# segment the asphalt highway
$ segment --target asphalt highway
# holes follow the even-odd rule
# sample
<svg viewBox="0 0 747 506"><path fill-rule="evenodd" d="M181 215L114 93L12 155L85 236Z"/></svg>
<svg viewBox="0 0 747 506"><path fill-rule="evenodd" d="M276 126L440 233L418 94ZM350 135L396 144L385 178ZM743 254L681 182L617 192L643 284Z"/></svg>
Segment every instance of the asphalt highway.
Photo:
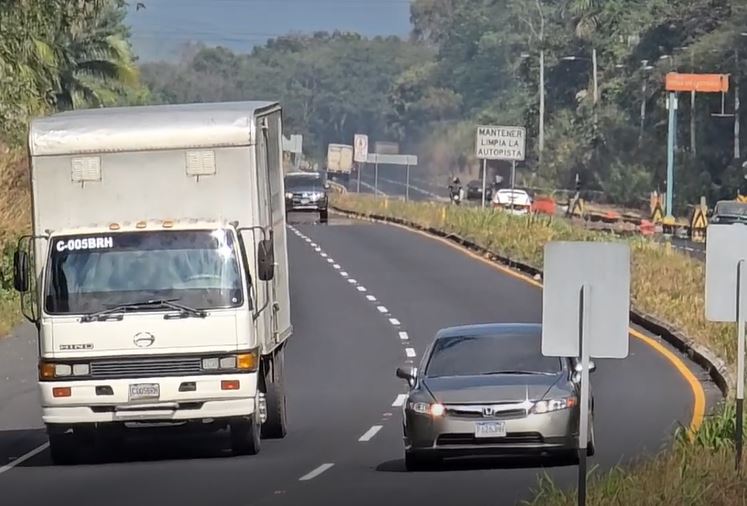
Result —
<svg viewBox="0 0 747 506"><path fill-rule="evenodd" d="M401 412L405 383L394 376L396 367L410 361L417 363L436 330L449 325L484 322L538 322L541 317L541 291L534 285L469 256L441 242L398 228L333 217L328 225L315 224L310 218L291 216L290 235L292 318L295 331L286 353L289 420L289 435L283 440L263 441L262 453L253 457L231 457L226 435L143 434L132 439L123 451L87 465L55 467L51 464L37 406L34 329L24 326L0 344L0 502L3 506L98 505L302 505L343 504L368 505L425 503L431 505L503 505L529 498L539 476L546 471L563 486L573 487L577 475L575 466L541 467L540 462L515 460L461 461L430 472L405 473L403 459ZM669 357L640 338L631 338L629 358L623 361L599 361L591 383L596 399L597 455L589 462L603 470L656 452L669 441L677 425L691 423L698 394L704 394L708 405L719 396L700 369L670 350ZM673 360L697 379L689 381Z"/></svg>

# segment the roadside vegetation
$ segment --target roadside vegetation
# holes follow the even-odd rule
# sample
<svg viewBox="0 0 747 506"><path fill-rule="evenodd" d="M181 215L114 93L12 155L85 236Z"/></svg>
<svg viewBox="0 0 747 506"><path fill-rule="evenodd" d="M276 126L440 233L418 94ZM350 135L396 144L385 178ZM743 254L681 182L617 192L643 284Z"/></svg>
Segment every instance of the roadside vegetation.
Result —
<svg viewBox="0 0 747 506"><path fill-rule="evenodd" d="M6 334L19 319L17 299L12 288L12 255L17 237L30 229L30 205L28 191L28 169L24 144L29 120L33 117L56 111L123 104L142 103L148 100L148 92L139 84L139 72L128 41L129 34L124 22L126 3L122 0L5 0L0 5L0 25L2 32L0 39L0 337Z"/></svg>
<svg viewBox="0 0 747 506"><path fill-rule="evenodd" d="M733 403L725 403L707 417L697 433L692 434L683 428L677 434L675 445L651 460L644 460L630 468L616 468L605 475L593 470L590 485L589 504L610 506L680 504L709 506L724 505L747 505L747 481L733 470L735 455L732 440L735 428ZM478 208L425 203L342 194L334 197L333 203L338 208L370 216L381 216L403 219L423 227L436 229L468 239L502 256L542 269L543 249L546 242L561 240L595 241L616 240L611 234L586 230L563 220L515 216ZM636 308L671 324L724 359L733 370L736 362L736 343L732 326L706 322L704 316L704 263L647 239L630 239L632 259L631 302ZM574 492L559 488L545 476L538 484L532 506L562 506L575 504Z"/></svg>

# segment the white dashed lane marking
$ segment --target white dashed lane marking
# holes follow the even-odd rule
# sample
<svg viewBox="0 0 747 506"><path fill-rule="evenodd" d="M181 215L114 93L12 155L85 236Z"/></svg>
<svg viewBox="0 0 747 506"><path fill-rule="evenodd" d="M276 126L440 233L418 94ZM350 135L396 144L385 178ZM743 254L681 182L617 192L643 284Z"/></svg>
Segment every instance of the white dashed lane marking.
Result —
<svg viewBox="0 0 747 506"><path fill-rule="evenodd" d="M325 463L316 468L307 474L298 479L301 481L308 481L313 479L317 477L334 466L334 463Z"/></svg>
<svg viewBox="0 0 747 506"><path fill-rule="evenodd" d="M407 398L407 394L399 394L397 396L392 404L393 407L399 407L403 406Z"/></svg>
<svg viewBox="0 0 747 506"><path fill-rule="evenodd" d="M368 290L363 286L358 286L357 289L360 292L365 292Z"/></svg>
<svg viewBox="0 0 747 506"><path fill-rule="evenodd" d="M375 296L371 295L367 295L366 297L369 301L374 302L377 300Z"/></svg>
<svg viewBox="0 0 747 506"><path fill-rule="evenodd" d="M392 325L397 326L398 326L401 324L399 320L395 318L390 318L389 321Z"/></svg>
<svg viewBox="0 0 747 506"><path fill-rule="evenodd" d="M409 340L409 337L407 332L402 331L400 332L399 333L399 338L402 340Z"/></svg>
<svg viewBox="0 0 747 506"><path fill-rule="evenodd" d="M377 310L381 313L384 314L388 313L388 309L384 306L380 305L381 306L377 306Z"/></svg>
<svg viewBox="0 0 747 506"><path fill-rule="evenodd" d="M357 440L360 442L367 442L371 440L382 428L384 426L380 425L374 425L367 431Z"/></svg>
<svg viewBox="0 0 747 506"><path fill-rule="evenodd" d="M405 349L406 356L409 358L413 358L416 357L416 353L414 349L409 347Z"/></svg>

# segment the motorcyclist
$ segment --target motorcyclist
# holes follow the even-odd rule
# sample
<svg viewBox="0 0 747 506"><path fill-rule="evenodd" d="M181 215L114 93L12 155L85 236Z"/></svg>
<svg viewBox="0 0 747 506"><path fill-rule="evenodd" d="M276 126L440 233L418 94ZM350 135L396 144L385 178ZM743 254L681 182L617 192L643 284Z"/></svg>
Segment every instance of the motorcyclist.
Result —
<svg viewBox="0 0 747 506"><path fill-rule="evenodd" d="M455 176L452 180L449 186L450 197L453 199L454 195L459 195L461 197L462 184L458 176Z"/></svg>

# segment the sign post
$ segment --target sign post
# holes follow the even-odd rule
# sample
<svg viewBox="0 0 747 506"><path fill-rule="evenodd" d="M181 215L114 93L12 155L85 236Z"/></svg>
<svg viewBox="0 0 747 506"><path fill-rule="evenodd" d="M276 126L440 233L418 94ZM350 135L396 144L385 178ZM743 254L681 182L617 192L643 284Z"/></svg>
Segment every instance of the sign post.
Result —
<svg viewBox="0 0 747 506"><path fill-rule="evenodd" d="M362 170L367 160L368 154L368 136L363 134L354 134L354 162L358 163L357 193L360 193L361 175Z"/></svg>
<svg viewBox="0 0 747 506"><path fill-rule="evenodd" d="M483 161L482 202L482 206L485 207L487 167L487 160L497 160L512 161L511 185L513 190L514 186L516 161L525 161L526 128L514 126L478 126L476 137L476 158Z"/></svg>
<svg viewBox="0 0 747 506"><path fill-rule="evenodd" d="M369 153L366 160L368 164L374 164L375 170L374 191L375 195L378 195L378 164L402 166L406 167L406 199L409 199L410 177L410 168L418 165L418 157L414 155L394 154L387 154Z"/></svg>
<svg viewBox="0 0 747 506"><path fill-rule="evenodd" d="M675 159L678 99L677 92L689 92L693 94L697 92L706 93L720 93L725 94L729 88L729 76L724 74L683 74L672 72L666 75L665 86L667 93L668 125L667 156L667 176L666 205L665 210L667 217L673 217L674 174L675 164Z"/></svg>
<svg viewBox="0 0 747 506"><path fill-rule="evenodd" d="M708 238L706 242L706 319L715 322L737 322L736 428L735 435L736 459L736 469L741 471L741 464L743 448L743 421L745 374L745 320L747 320L747 298L743 292L747 279L747 228L737 225L709 225L708 230Z"/></svg>
<svg viewBox="0 0 747 506"><path fill-rule="evenodd" d="M588 444L593 442L593 429L590 423L590 373L592 369L592 358L624 358L628 357L629 337L630 279L630 247L624 243L552 242L545 245L542 334L542 352L544 356L573 357L577 360L576 369L573 380L577 385L580 399L579 410L578 454L579 462L578 487L578 505L584 506L586 502Z"/></svg>

